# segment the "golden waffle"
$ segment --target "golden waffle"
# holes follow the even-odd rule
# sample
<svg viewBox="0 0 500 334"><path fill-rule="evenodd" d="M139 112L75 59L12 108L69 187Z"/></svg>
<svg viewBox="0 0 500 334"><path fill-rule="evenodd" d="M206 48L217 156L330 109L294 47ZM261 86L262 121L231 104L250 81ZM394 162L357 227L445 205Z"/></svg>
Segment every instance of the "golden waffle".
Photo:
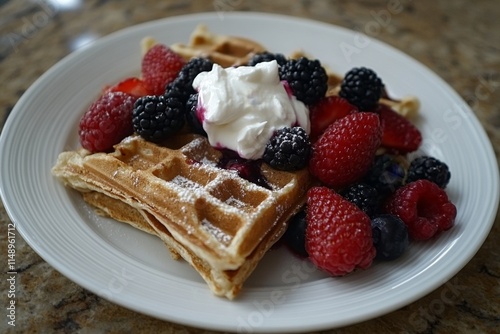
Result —
<svg viewBox="0 0 500 334"><path fill-rule="evenodd" d="M134 226L143 225L144 219L150 225L175 254L179 254L196 268L215 294L233 298L265 252L285 232L287 220L303 206L310 181L309 173L305 170L293 173L277 171L262 163L261 172L268 182L270 189L258 186L239 177L235 173L216 167L222 153L211 147L204 137L193 135L178 135L161 146L144 140L137 136L128 137L115 147L115 152L90 154L84 150L61 153L53 172L68 185L85 193L92 191L104 194L111 199L117 200L136 210L133 214L114 203L107 205L102 204L98 207L112 217L130 223ZM142 222L137 218L137 211L143 216ZM102 199L94 202L106 203Z"/></svg>
<svg viewBox="0 0 500 334"><path fill-rule="evenodd" d="M251 57L255 54L266 50L261 44L246 38L215 34L209 31L205 25L198 25L191 35L188 44L176 43L170 46L170 48L188 60L194 57L203 57L211 59L214 62L224 67L242 65L246 64Z"/></svg>

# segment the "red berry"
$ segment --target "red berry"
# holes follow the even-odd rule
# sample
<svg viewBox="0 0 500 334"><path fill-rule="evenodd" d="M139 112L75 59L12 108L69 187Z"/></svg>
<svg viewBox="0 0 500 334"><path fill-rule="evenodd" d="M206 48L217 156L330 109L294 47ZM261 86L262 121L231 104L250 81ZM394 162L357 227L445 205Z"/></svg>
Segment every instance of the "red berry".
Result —
<svg viewBox="0 0 500 334"><path fill-rule="evenodd" d="M445 191L433 182L426 180L419 180L407 184L397 190L388 200L385 205L385 210L389 213L398 216L406 225L408 229L410 237L416 240L425 240L431 238L437 233L441 231L447 230L453 226L457 211L455 205L451 203Z"/></svg>
<svg viewBox="0 0 500 334"><path fill-rule="evenodd" d="M419 130L406 118L398 113L388 106L380 104L377 110L379 114L383 130L381 145L388 148L394 149L402 153L408 153L417 150L421 144L422 140L422 136Z"/></svg>
<svg viewBox="0 0 500 334"><path fill-rule="evenodd" d="M368 112L358 112L346 116L331 124L313 145L313 151L309 164L309 168L312 174L325 184L331 187L341 187L346 186L360 179L370 168L374 160L376 151L380 144L381 134L381 130L379 118L377 114Z"/></svg>
<svg viewBox="0 0 500 334"><path fill-rule="evenodd" d="M335 121L359 110L345 99L339 96L329 96L324 98L323 98L317 103L310 107L310 116L311 128L310 137L313 141L322 134L327 127Z"/></svg>
<svg viewBox="0 0 500 334"><path fill-rule="evenodd" d="M105 92L122 92L138 97L149 95L153 94L147 87L143 80L135 77L131 77L121 81L115 85L105 89Z"/></svg>
<svg viewBox="0 0 500 334"><path fill-rule="evenodd" d="M111 150L113 146L118 143L124 138L133 133L132 120L132 111L137 98L128 94L121 92L106 92L93 103L80 120L79 129L79 136L82 147L92 152L103 152Z"/></svg>
<svg viewBox="0 0 500 334"><path fill-rule="evenodd" d="M317 267L335 276L345 275L356 268L367 269L377 253L373 245L371 223L370 218L355 205L351 203L338 194L326 187L313 187L308 191L307 208L306 249L310 259Z"/></svg>
<svg viewBox="0 0 500 334"><path fill-rule="evenodd" d="M147 88L151 91L153 95L160 95L164 93L166 85L175 79L181 69L185 65L185 60L179 55L165 45L161 44L157 44L152 47L144 56L142 60L142 76Z"/></svg>

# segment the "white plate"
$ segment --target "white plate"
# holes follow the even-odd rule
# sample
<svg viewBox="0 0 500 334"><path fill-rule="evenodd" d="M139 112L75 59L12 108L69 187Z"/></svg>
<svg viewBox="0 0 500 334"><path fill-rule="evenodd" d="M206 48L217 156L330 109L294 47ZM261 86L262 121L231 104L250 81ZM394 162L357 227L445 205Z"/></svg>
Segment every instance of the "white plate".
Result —
<svg viewBox="0 0 500 334"><path fill-rule="evenodd" d="M36 81L20 99L11 114L1 136L1 193L6 209L23 237L35 251L59 271L83 287L120 305L166 320L209 329L249 332L289 332L324 329L351 324L387 313L422 297L448 280L466 264L481 246L493 223L499 197L497 164L490 144L480 124L463 100L442 80L419 63L391 47L371 39L360 44L360 34L329 25L296 18L254 13L212 13L176 17L135 26L110 35L62 60ZM144 36L152 36L164 43L187 41L192 31L199 22L206 23L213 32L250 37L259 41L273 51L288 54L301 48L341 74L356 65L365 65L377 71L394 96L417 95L422 101L422 115L418 124L425 139L422 150L445 161L452 171L452 179L446 191L458 208L456 227L429 242L414 243L404 257L392 263L377 263L371 268L343 278L328 278L282 249L270 251L249 280L240 298L232 302L212 296L205 284L186 263L173 261L160 241L125 225L98 217L84 203L76 192L66 189L51 175L50 170L60 151L78 148L77 123L82 113L103 86L139 71L141 57L139 43ZM348 57L345 51L349 45L357 50Z"/></svg>

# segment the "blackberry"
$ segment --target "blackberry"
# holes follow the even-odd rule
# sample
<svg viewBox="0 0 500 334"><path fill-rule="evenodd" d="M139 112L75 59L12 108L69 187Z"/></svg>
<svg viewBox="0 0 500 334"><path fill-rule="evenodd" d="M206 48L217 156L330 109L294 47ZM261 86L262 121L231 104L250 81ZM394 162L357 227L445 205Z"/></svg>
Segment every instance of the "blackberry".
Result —
<svg viewBox="0 0 500 334"><path fill-rule="evenodd" d="M447 185L451 177L451 174L447 165L439 160L433 157L426 156L422 156L414 159L410 164L408 172L407 183L415 181L421 179L426 179L437 184L440 188L444 189Z"/></svg>
<svg viewBox="0 0 500 334"><path fill-rule="evenodd" d="M387 154L383 154L376 157L373 165L363 178L363 182L377 189L380 195L388 195L403 185L406 174L406 170L398 160L394 156Z"/></svg>
<svg viewBox="0 0 500 334"><path fill-rule="evenodd" d="M379 210L379 195L377 190L373 187L363 183L356 183L342 190L340 194L346 199L357 206L363 211L370 217L376 214Z"/></svg>
<svg viewBox="0 0 500 334"><path fill-rule="evenodd" d="M294 96L308 106L314 104L324 97L328 88L328 77L326 72L319 61L320 60L311 60L302 56L301 58L288 60L280 68L280 80L286 80Z"/></svg>
<svg viewBox="0 0 500 334"><path fill-rule="evenodd" d="M273 53L265 51L265 52L255 54L249 61L248 64L250 66L254 66L259 63L264 62L268 62L274 60L276 60L279 66L281 66L285 64L287 60L285 56L283 54L279 53Z"/></svg>
<svg viewBox="0 0 500 334"><path fill-rule="evenodd" d="M283 240L285 245L289 247L291 251L300 256L306 258L309 256L305 247L305 237L307 225L306 210L301 210L289 220L287 229L283 236Z"/></svg>
<svg viewBox="0 0 500 334"><path fill-rule="evenodd" d="M298 126L293 128L287 127L279 129L270 140L267 144L264 152L263 159L266 162L272 167L279 170L292 171L304 168L308 163L311 152L311 144L308 136L304 129Z"/></svg>
<svg viewBox="0 0 500 334"><path fill-rule="evenodd" d="M384 85L381 80L373 70L363 67L354 68L348 71L341 83L341 87L339 93L340 96L348 100L352 104L358 107L362 111L370 110L375 108L384 91Z"/></svg>
<svg viewBox="0 0 500 334"><path fill-rule="evenodd" d="M134 105L132 122L135 132L147 140L154 141L159 141L175 133L183 127L185 121L184 112L185 106L177 98L164 96L163 95L157 96L150 95L138 98Z"/></svg>
<svg viewBox="0 0 500 334"><path fill-rule="evenodd" d="M167 87L167 91L173 87L184 94L186 100L190 95L196 93L192 86L193 81L196 76L200 73L206 71L210 71L213 66L213 62L206 58L197 57L199 58L193 58L186 63L181 69L177 76L171 84Z"/></svg>
<svg viewBox="0 0 500 334"><path fill-rule="evenodd" d="M376 250L376 258L382 260L393 260L401 256L407 248L409 244L409 236L407 228L403 221L395 215L387 214L386 214L375 217L371 222L373 243Z"/></svg>
<svg viewBox="0 0 500 334"><path fill-rule="evenodd" d="M199 119L197 114L198 110L198 93L194 93L196 94L191 94L186 103L186 120L194 132L205 136L207 135Z"/></svg>

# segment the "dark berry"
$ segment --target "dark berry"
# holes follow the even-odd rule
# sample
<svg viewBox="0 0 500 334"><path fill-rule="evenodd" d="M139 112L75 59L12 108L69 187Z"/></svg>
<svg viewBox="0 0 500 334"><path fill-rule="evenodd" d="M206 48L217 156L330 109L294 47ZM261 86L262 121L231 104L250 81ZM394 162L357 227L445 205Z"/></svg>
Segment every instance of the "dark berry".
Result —
<svg viewBox="0 0 500 334"><path fill-rule="evenodd" d="M373 70L363 67L354 68L348 71L341 83L341 87L339 93L340 96L345 98L352 104L358 107L362 111L374 109L382 95L384 88L382 81Z"/></svg>
<svg viewBox="0 0 500 334"><path fill-rule="evenodd" d="M135 132L147 140L154 141L159 141L175 133L183 127L185 120L184 113L185 105L175 98L164 96L150 95L137 99L134 106L132 122Z"/></svg>
<svg viewBox="0 0 500 334"><path fill-rule="evenodd" d="M186 103L186 120L188 124L189 124L193 131L193 132L206 136L206 133L198 117L198 93L195 93L190 96Z"/></svg>
<svg viewBox="0 0 500 334"><path fill-rule="evenodd" d="M371 221L373 242L376 249L376 258L383 260L393 260L401 256L407 248L409 244L409 237L407 228L403 221L395 215L385 214L376 217Z"/></svg>
<svg viewBox="0 0 500 334"><path fill-rule="evenodd" d="M407 182L412 182L421 179L426 179L437 184L439 187L444 189L447 185L450 179L451 175L448 167L446 164L435 158L427 156L422 156L414 159L410 164L408 172Z"/></svg>
<svg viewBox="0 0 500 334"><path fill-rule="evenodd" d="M301 58L288 60L285 64L280 67L280 79L287 81L292 92L295 97L307 105L311 105L317 103L320 99L324 97L328 88L328 77L326 72L319 60L311 60L302 56Z"/></svg>
<svg viewBox="0 0 500 334"><path fill-rule="evenodd" d="M301 210L289 220L287 229L283 237L285 244L296 254L302 257L308 257L308 254L305 248L305 233L307 225L306 212L305 210Z"/></svg>
<svg viewBox="0 0 500 334"><path fill-rule="evenodd" d="M279 129L270 140L267 144L264 152L263 159L266 162L272 167L279 170L292 171L298 170L304 168L308 163L311 152L311 144L308 136L304 129L298 126L293 128L286 127Z"/></svg>
<svg viewBox="0 0 500 334"><path fill-rule="evenodd" d="M373 165L364 177L363 182L368 184L377 189L378 192L382 195L387 195L393 192L401 186L402 186L406 175L406 171L401 162L399 162L398 158L389 154L383 154L376 157Z"/></svg>
<svg viewBox="0 0 500 334"><path fill-rule="evenodd" d="M352 203L356 205L369 216L371 217L378 212L379 204L379 195L377 190L371 186L361 183L356 183L346 188L341 191L341 195L346 199Z"/></svg>
<svg viewBox="0 0 500 334"><path fill-rule="evenodd" d="M284 65L287 60L285 56L283 54L279 53L273 53L266 51L261 53L256 54L249 60L248 65L250 66L254 66L259 63L264 62L270 62L268 61L276 60L278 64L280 66Z"/></svg>
<svg viewBox="0 0 500 334"><path fill-rule="evenodd" d="M199 57L201 58L193 58L186 63L181 69L174 81L171 83L170 87L167 86L167 92L168 88L172 89L172 86L174 86L176 90L182 92L186 99L192 94L195 93L194 89L192 86L193 81L199 73L211 70L213 66L213 62L209 59Z"/></svg>

